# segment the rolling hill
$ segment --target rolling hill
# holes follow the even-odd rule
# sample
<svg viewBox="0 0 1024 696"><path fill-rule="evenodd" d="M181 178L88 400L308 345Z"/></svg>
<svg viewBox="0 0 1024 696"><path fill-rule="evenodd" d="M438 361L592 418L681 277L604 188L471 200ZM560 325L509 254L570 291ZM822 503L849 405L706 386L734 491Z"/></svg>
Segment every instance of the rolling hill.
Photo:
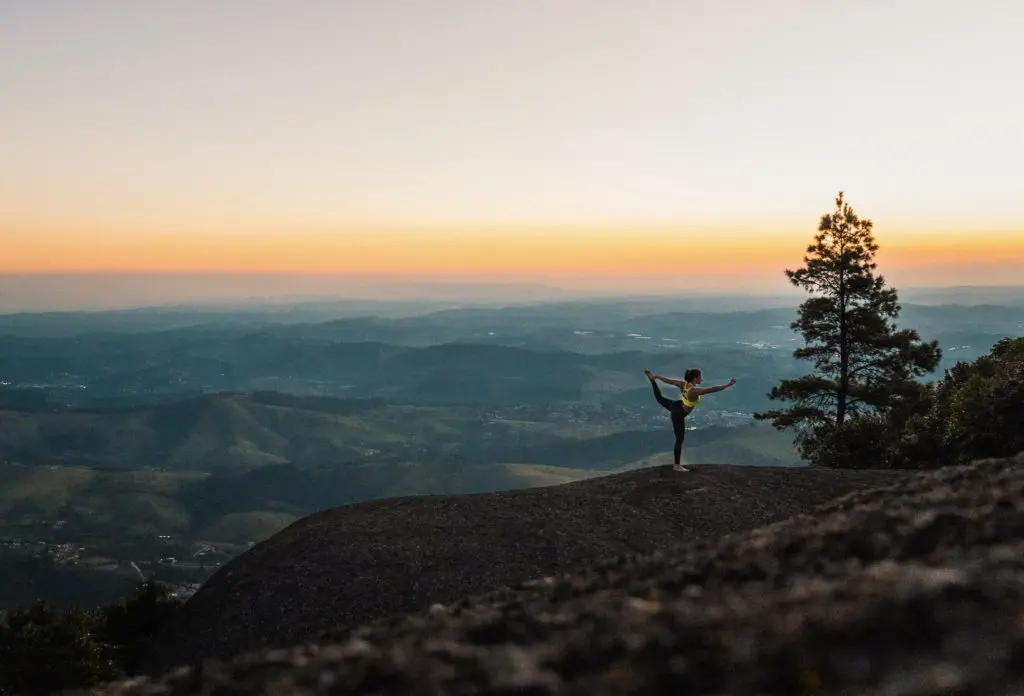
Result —
<svg viewBox="0 0 1024 696"><path fill-rule="evenodd" d="M473 416L452 412L443 415L429 408L382 407L377 401L348 402L332 401L312 407L285 404L285 396L214 394L161 405L109 410L62 410L46 412L0 410L0 457L27 463L63 464L125 470L149 467L182 471L211 471L223 468L249 468L296 461L343 461L365 457L367 448L405 447L424 443L450 422L460 423Z"/></svg>
<svg viewBox="0 0 1024 696"><path fill-rule="evenodd" d="M74 409L28 410L0 409L0 458L22 463L123 470L146 469L211 472L226 469L244 470L286 463L315 466L332 466L355 462L450 462L457 458L482 464L501 461L594 469L613 468L626 460L651 455L670 447L660 411L650 403L645 405L652 418L639 429L637 417L618 423L614 414L589 416L592 423L547 409L501 416L481 406L408 405L376 399L339 399L260 392L251 394L212 394L170 403L119 409ZM711 426L701 428L693 446L718 448L701 453L719 461L741 460L764 465L797 465L791 437L755 423L742 428Z"/></svg>

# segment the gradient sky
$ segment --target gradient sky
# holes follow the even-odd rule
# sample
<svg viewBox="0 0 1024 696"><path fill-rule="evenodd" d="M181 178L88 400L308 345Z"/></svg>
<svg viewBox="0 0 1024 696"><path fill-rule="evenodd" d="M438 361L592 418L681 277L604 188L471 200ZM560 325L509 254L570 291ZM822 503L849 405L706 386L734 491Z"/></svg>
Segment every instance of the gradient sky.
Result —
<svg viewBox="0 0 1024 696"><path fill-rule="evenodd" d="M649 287L784 288L782 268L795 266L838 189L876 226L882 271L897 284L1019 283L1024 262L1024 207L1020 206L1024 124L1024 4L1018 0L871 0L844 3L818 0L414 0L95 2L0 0L0 272L127 271L267 271L571 279Z"/></svg>

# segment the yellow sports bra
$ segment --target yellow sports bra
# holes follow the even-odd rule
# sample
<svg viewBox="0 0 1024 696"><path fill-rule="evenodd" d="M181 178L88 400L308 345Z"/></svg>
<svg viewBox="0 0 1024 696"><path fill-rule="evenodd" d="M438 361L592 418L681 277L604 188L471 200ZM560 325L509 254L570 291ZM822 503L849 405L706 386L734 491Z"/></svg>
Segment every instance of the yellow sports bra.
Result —
<svg viewBox="0 0 1024 696"><path fill-rule="evenodd" d="M691 386L688 382L684 382L684 385L681 389L683 405L690 409L694 408L699 402L701 397L698 395L695 400L690 401L688 394Z"/></svg>

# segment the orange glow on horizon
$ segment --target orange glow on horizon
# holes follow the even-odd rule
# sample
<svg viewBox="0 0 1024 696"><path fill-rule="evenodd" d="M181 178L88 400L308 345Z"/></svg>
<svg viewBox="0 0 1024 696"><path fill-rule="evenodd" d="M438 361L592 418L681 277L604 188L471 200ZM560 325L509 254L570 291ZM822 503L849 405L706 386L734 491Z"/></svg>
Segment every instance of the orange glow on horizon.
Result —
<svg viewBox="0 0 1024 696"><path fill-rule="evenodd" d="M0 273L80 272L233 272L332 273L370 275L473 275L510 276L535 274L562 274L598 277L602 276L716 274L734 276L798 267L814 233L774 230L756 233L741 229L603 228L530 227L519 228L385 229L320 232L185 233L65 232L2 233L5 253L0 258ZM959 264L1024 263L1024 232L995 232L951 235L877 232L879 269L884 273L887 267L953 266Z"/></svg>

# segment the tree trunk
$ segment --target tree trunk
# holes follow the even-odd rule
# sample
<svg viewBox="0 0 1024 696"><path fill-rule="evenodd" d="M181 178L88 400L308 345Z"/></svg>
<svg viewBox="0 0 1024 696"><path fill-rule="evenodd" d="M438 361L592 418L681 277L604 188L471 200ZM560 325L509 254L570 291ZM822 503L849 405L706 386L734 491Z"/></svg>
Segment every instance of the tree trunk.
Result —
<svg viewBox="0 0 1024 696"><path fill-rule="evenodd" d="M847 334L846 296L845 277L844 271L840 269L839 296L839 335L840 365L839 386L837 396L836 424L838 428L843 425L846 413L846 404L849 385L849 350Z"/></svg>

